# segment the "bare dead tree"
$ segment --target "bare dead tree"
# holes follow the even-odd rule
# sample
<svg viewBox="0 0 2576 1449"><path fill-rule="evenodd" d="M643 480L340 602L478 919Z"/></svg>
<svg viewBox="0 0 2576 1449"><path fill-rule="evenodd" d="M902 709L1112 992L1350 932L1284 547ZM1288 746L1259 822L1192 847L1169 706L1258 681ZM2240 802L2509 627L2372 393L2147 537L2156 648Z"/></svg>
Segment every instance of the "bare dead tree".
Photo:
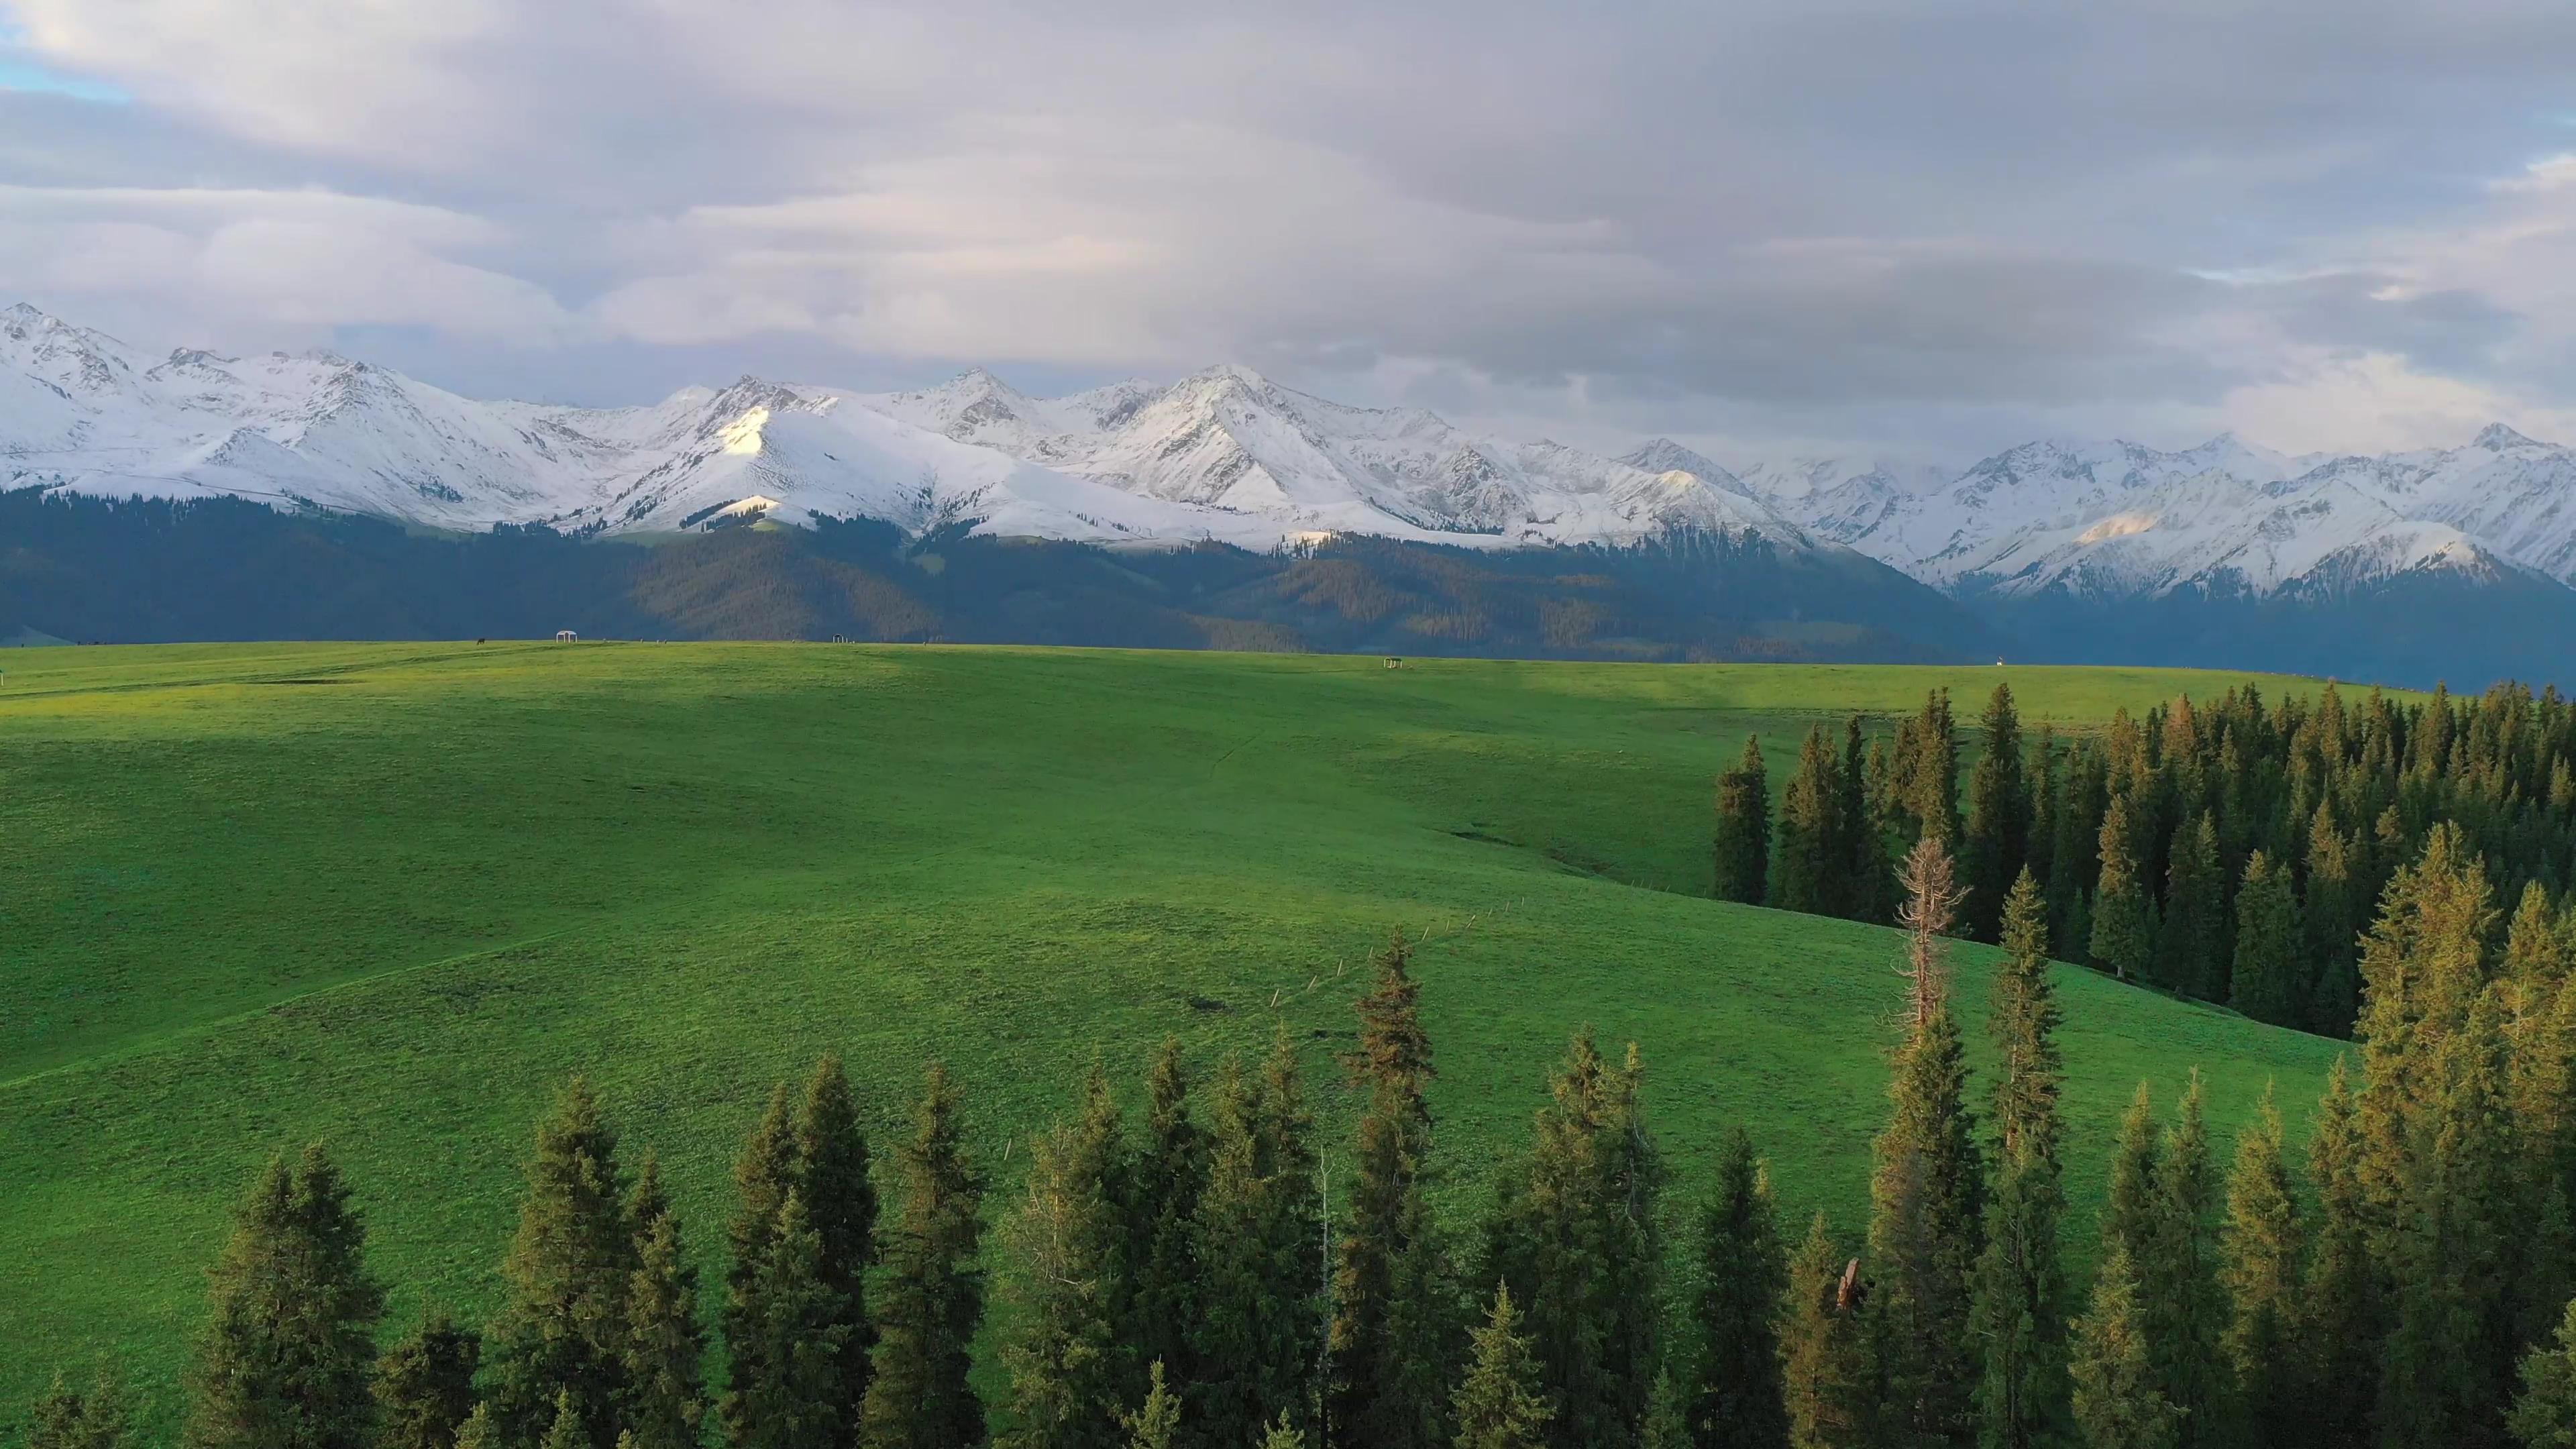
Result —
<svg viewBox="0 0 2576 1449"><path fill-rule="evenodd" d="M1953 861L1938 833L1927 832L1908 854L1898 874L1906 898L1897 910L1897 921L1908 933L1907 965L1899 972L1912 982L1910 1009L1914 1028L1921 1029L1941 1005L1946 991L1946 936L1968 891L1956 882Z"/></svg>

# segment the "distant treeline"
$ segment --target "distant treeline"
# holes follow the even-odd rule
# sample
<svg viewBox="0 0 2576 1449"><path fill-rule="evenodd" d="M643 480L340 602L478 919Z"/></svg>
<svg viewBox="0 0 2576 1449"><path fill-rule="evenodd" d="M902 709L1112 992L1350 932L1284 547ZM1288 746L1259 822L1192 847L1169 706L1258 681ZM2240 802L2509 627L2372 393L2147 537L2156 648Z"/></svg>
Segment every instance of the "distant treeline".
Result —
<svg viewBox="0 0 2576 1449"><path fill-rule="evenodd" d="M24 630L81 643L271 639L545 638L564 628L592 637L929 641L1568 658L1946 661L1992 651L1981 627L1960 607L1894 571L1852 556L1785 555L1757 536L1675 535L1640 547L1482 551L1371 539L1336 539L1302 552L1258 553L1216 544L1124 549L976 536L959 526L915 538L876 521L821 522L811 529L736 527L645 543L567 536L538 526L442 535L360 517L285 513L242 500L107 500L29 490L0 493L0 640Z"/></svg>
<svg viewBox="0 0 2576 1449"><path fill-rule="evenodd" d="M576 1079L537 1134L500 1312L479 1332L433 1310L380 1350L386 1289L366 1268L364 1220L323 1148L274 1159L239 1207L187 1374L186 1443L196 1449L682 1449L715 1441L742 1449L1292 1449L1951 1449L2088 1445L2093 1449L2558 1449L2576 1442L2576 1232L2576 998L2567 950L2501 960L2487 948L2488 869L2447 823L2391 879L2363 952L2360 1078L2338 1065L2314 1121L2306 1173L2293 1173L2269 1095L2219 1171L2196 1078L2162 1124L2143 1085L2116 1138L2089 1290L2063 1257L2065 1123L2044 893L2025 869L1999 905L2005 957L1988 1009L1995 1079L1970 1081L1943 951L1962 893L1940 833L1923 835L1899 871L1906 988L1865 1233L1843 1242L1822 1214L1792 1242L1752 1143L1736 1132L1675 1234L1670 1175L1649 1125L1638 1051L1612 1061L1578 1033L1520 1154L1501 1169L1478 1221L1460 1228L1432 1212L1434 1061L1404 940L1379 953L1348 1067L1367 1104L1330 1212L1297 1048L1283 1028L1266 1062L1197 1081L1169 1043L1148 1072L1137 1119L1099 1071L1033 1152L994 1253L984 1247L989 1178L965 1150L963 1091L937 1064L883 1173L838 1060L824 1060L799 1098L780 1086L739 1153L723 1281L699 1281L651 1152L636 1166L592 1089ZM78 1389L61 1380L34 1413L37 1449L116 1449L134 1436L113 1374ZM975 1373L989 1287L1004 1295L994 1374Z"/></svg>
<svg viewBox="0 0 2576 1449"><path fill-rule="evenodd" d="M2316 696L2265 700L2251 683L2198 705L2187 697L2066 740L2022 729L2008 685L1990 697L1962 811L1957 738L1947 691L1934 691L1919 714L1874 738L1855 717L1838 736L1818 726L1805 740L1774 820L1759 741L1718 782L1714 891L1723 898L1884 923L1893 917L1893 853L1927 833L1957 844L1966 890L1962 929L1977 940L1996 941L2005 892L2025 867L2041 887L2054 954L2281 1024L2344 1037L2360 1009L2358 961L2362 933L2391 878L2446 823L2480 857L2512 915L2485 925L2489 946L2519 957L2576 940L2576 905L2567 895L2576 860L2576 708L2556 692L2500 683L2478 698L2399 703L2375 689L2356 704L2329 682Z"/></svg>

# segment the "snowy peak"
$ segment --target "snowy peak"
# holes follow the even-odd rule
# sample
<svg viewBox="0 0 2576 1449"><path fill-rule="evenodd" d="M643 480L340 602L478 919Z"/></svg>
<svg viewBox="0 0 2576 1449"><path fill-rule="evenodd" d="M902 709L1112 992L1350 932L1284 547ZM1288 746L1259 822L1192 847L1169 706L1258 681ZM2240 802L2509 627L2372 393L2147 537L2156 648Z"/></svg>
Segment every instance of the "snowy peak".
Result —
<svg viewBox="0 0 2576 1449"><path fill-rule="evenodd" d="M1703 455L1668 438L1657 438L1621 457L1619 461L1651 473L1680 472L1690 474L1730 491L1744 492L1743 482L1737 475Z"/></svg>
<svg viewBox="0 0 2576 1449"><path fill-rule="evenodd" d="M2501 422L2490 424L2478 433L2472 442L2472 447L2498 453L2524 449L2544 448L2548 446L2534 441Z"/></svg>

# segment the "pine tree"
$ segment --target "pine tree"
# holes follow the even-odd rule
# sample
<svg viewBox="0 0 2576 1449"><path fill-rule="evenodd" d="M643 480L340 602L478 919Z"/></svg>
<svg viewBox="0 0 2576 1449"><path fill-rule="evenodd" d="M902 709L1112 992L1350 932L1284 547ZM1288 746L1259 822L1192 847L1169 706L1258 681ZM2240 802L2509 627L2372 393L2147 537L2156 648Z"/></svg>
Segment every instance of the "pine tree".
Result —
<svg viewBox="0 0 2576 1449"><path fill-rule="evenodd" d="M485 1343L495 1429L506 1442L527 1444L551 1431L562 1399L570 1396L587 1446L606 1449L614 1443L616 1409L625 1400L626 1296L637 1260L616 1154L617 1139L585 1078L569 1083L550 1118L538 1129L517 1236L503 1268L506 1302Z"/></svg>
<svg viewBox="0 0 2576 1449"><path fill-rule="evenodd" d="M1289 1416L1284 1411L1264 1429L1261 1449L1305 1449L1305 1437L1302 1431L1290 1422Z"/></svg>
<svg viewBox="0 0 2576 1449"><path fill-rule="evenodd" d="M984 1439L984 1410L969 1380L970 1350L983 1316L983 1273L974 1264L982 1235L982 1180L964 1154L960 1096L943 1062L930 1066L913 1136L899 1155L899 1176L905 1188L899 1217L883 1248L887 1264L878 1295L877 1340L868 1392L863 1404L862 1443L870 1449L970 1449Z"/></svg>
<svg viewBox="0 0 2576 1449"><path fill-rule="evenodd" d="M1730 1134L1721 1157L1717 1193L1702 1209L1699 1225L1696 1293L1691 1304L1692 1358L1682 1386L1688 1442L1698 1449L1784 1449L1790 1427L1782 1396L1780 1325L1787 1282L1787 1260L1767 1179L1748 1134L1739 1127Z"/></svg>
<svg viewBox="0 0 2576 1449"><path fill-rule="evenodd" d="M446 1312L433 1311L410 1333L385 1352L377 1367L373 1389L379 1408L379 1449L450 1449L477 1402L473 1382L480 1360L481 1338L472 1330L459 1327Z"/></svg>
<svg viewBox="0 0 2576 1449"><path fill-rule="evenodd" d="M2000 932L2009 957L1994 979L1991 1029L2000 1059L1995 1098L1999 1164L1974 1286L1970 1333L1985 1350L1976 1403L1980 1443L1987 1449L2038 1449L2072 1442L2066 1345L2068 1287L2059 1254L2059 1225L2065 1207L2057 1159L2062 1064L2052 1035L2060 1017L2047 972L2045 906L2035 881L2025 868L2006 899Z"/></svg>
<svg viewBox="0 0 2576 1449"><path fill-rule="evenodd" d="M653 1200L658 1174L648 1154L629 1213L637 1232L637 1263L629 1282L623 1364L626 1393L620 1449L695 1449L707 1406L702 1369L705 1345L697 1317L697 1273L684 1257L676 1216Z"/></svg>
<svg viewBox="0 0 2576 1449"><path fill-rule="evenodd" d="M1873 1370L1903 1442L1960 1444L1974 1433L1975 1356L1968 1330L1974 1269L1982 1250L1983 1175L1969 1107L1963 1043L1947 1003L1947 969L1942 948L1959 896L1941 837L1927 834L1910 855L1902 880L1908 899L1899 916L1908 933L1911 994L1906 1038L1892 1060L1890 1121L1875 1142L1869 1253L1879 1272L1873 1341L1881 1356Z"/></svg>
<svg viewBox="0 0 2576 1449"><path fill-rule="evenodd" d="M2182 1449L2226 1445L2231 1431L2226 1414L2232 1398L2221 1344L2228 1320L2226 1300L2217 1278L2215 1231L2218 1185L2206 1136L2202 1083L2195 1072L2164 1142L2156 1173L2155 1218L2144 1249L2136 1258L2151 1357L2160 1391L2183 1415L2176 1429Z"/></svg>
<svg viewBox="0 0 2576 1449"><path fill-rule="evenodd" d="M780 1213L788 1196L796 1192L802 1175L789 1088L782 1081L773 1087L765 1109L735 1162L733 1176L738 1204L727 1228L730 1250L722 1324L732 1379L738 1384L773 1377L778 1368L759 1359L765 1341L757 1285L769 1257Z"/></svg>
<svg viewBox="0 0 2576 1449"><path fill-rule="evenodd" d="M1758 905L1765 901L1771 824L1767 776L1757 737L1748 737L1743 755L1736 767L1721 774L1719 778L1714 849L1716 898Z"/></svg>
<svg viewBox="0 0 2576 1449"><path fill-rule="evenodd" d="M846 1309L839 1368L845 1445L856 1444L875 1336L869 1316L865 1273L876 1260L876 1229L879 1206L871 1177L872 1156L841 1058L832 1053L821 1058L808 1084L794 1128L794 1183L820 1244L820 1275Z"/></svg>
<svg viewBox="0 0 2576 1449"><path fill-rule="evenodd" d="M2029 796L2019 723L2009 684L1997 685L1983 718L1984 746L1972 776L1962 865L1966 895L1960 908L1966 934L1981 941L1997 941L2005 896L2029 859L2032 802Z"/></svg>
<svg viewBox="0 0 2576 1449"><path fill-rule="evenodd" d="M2317 1221L2306 1270L2303 1310L2297 1324L2304 1345L2293 1366L2303 1382L2316 1388L2309 1401L2310 1441L2321 1449L2360 1449L2374 1441L2370 1423L2371 1395L2363 1390L2378 1377L2384 1312L2378 1270L2371 1256L2371 1224L2361 1176L2362 1147L2345 1058L2337 1057L2311 1133L2309 1174L2318 1195Z"/></svg>
<svg viewBox="0 0 2576 1449"><path fill-rule="evenodd" d="M2275 868L2267 853L2257 849L2249 859L2237 901L2237 929L2231 985L2231 1005L2242 1014L2273 1025L2295 1026L2305 1019L2305 1004L2301 999L2301 946L2296 900L2288 870Z"/></svg>
<svg viewBox="0 0 2576 1449"><path fill-rule="evenodd" d="M2350 1036L2358 1010L2357 941L2361 931L2360 888L2354 876L2350 840L2336 830L2330 802L2319 803L2308 836L2301 918L2307 958L2314 974L2306 992L2309 1028L2332 1037Z"/></svg>
<svg viewBox="0 0 2576 1449"><path fill-rule="evenodd" d="M1419 987L1409 974L1410 950L1399 931L1376 959L1376 984L1358 1003L1360 1049L1348 1062L1369 1103L1360 1125L1347 1228L1337 1244L1332 1298L1334 1317L1328 1335L1326 1422L1335 1441L1406 1449L1427 1449L1446 1440L1444 1398L1448 1380L1448 1269L1424 1192L1432 1120L1423 1094L1433 1073L1430 1042L1419 1021Z"/></svg>
<svg viewBox="0 0 2576 1449"><path fill-rule="evenodd" d="M744 1295L740 1315L748 1373L738 1368L722 1404L726 1443L733 1449L804 1449L841 1442L846 1436L846 1389L840 1353L850 1330L846 1301L824 1278L822 1242L803 1206L800 1190L790 1188Z"/></svg>
<svg viewBox="0 0 2576 1449"><path fill-rule="evenodd" d="M210 1274L209 1317L189 1373L190 1401L185 1440L190 1449L361 1449L373 1443L378 1415L371 1389L376 1355L372 1334L383 1307L383 1290L364 1268L365 1230L335 1165L317 1143L291 1167L283 1153L272 1159L236 1212L232 1237Z"/></svg>
<svg viewBox="0 0 2576 1449"><path fill-rule="evenodd" d="M1840 769L1821 725L1812 729L1801 749L1797 769L1785 791L1770 872L1770 903L1777 909L1838 916L1847 912L1850 845L1843 837Z"/></svg>
<svg viewBox="0 0 2576 1449"><path fill-rule="evenodd" d="M1860 717L1854 715L1847 720L1837 798L1840 835L1848 852L1842 914L1859 921L1884 922L1890 918L1893 872L1881 823L1871 807L1871 770Z"/></svg>
<svg viewBox="0 0 2576 1449"><path fill-rule="evenodd" d="M1499 1285L1484 1325L1472 1331L1472 1363L1453 1400L1457 1449L1537 1449L1548 1441L1543 1434L1553 1412L1537 1390L1539 1375L1530 1339L1519 1332L1521 1324L1507 1285Z"/></svg>
<svg viewBox="0 0 2576 1449"><path fill-rule="evenodd" d="M2242 1131L2228 1192L2227 1220L2221 1234L2221 1276L2232 1310L2222 1345L2241 1400L2243 1421L2257 1444L2298 1443L2312 1422L2313 1394L2299 1371L2301 1339L2303 1232L2283 1154L2283 1127L2268 1087L2255 1122Z"/></svg>
<svg viewBox="0 0 2576 1449"><path fill-rule="evenodd" d="M2176 993L2206 1000L2226 1000L2223 918L2221 912L2223 884L2213 817L2205 812L2176 826L2171 847L2165 909L2157 937L2156 972L2165 986Z"/></svg>
<svg viewBox="0 0 2576 1449"><path fill-rule="evenodd" d="M547 1420L549 1426L540 1444L540 1449L585 1449L589 1442L583 1416L578 1401L570 1389L559 1391Z"/></svg>
<svg viewBox="0 0 2576 1449"><path fill-rule="evenodd" d="M2089 1449L2175 1449L2180 1410L2159 1392L2139 1303L2140 1289L2125 1247L2114 1247L2102 1265L2088 1312L2077 1322L2072 1350L2072 1409Z"/></svg>
<svg viewBox="0 0 2576 1449"><path fill-rule="evenodd" d="M2093 903L2089 950L2094 962L2124 980L2147 980L2157 939L2153 904L2141 880L2131 847L2129 809L2126 797L2114 795L2099 831L2099 886Z"/></svg>
<svg viewBox="0 0 2576 1449"><path fill-rule="evenodd" d="M26 1449L123 1449L135 1439L122 1385L111 1367L103 1360L88 1391L74 1391L58 1372L47 1393L32 1410Z"/></svg>
<svg viewBox="0 0 2576 1449"><path fill-rule="evenodd" d="M1663 1247L1655 1209L1664 1171L1642 1118L1642 1070L1633 1047L1623 1068L1607 1064L1587 1031L1578 1033L1552 1086L1552 1102L1537 1114L1529 1158L1499 1180L1480 1276L1510 1287L1516 1304L1524 1302L1543 1395L1555 1408L1547 1442L1561 1449L1630 1449L1637 1444L1651 1398L1660 1322Z"/></svg>
<svg viewBox="0 0 2576 1449"><path fill-rule="evenodd" d="M1150 1366L1148 1392L1138 1411L1121 1422L1130 1432L1126 1449L1176 1449L1180 1422L1180 1398L1168 1388L1163 1362L1156 1360Z"/></svg>
<svg viewBox="0 0 2576 1449"><path fill-rule="evenodd" d="M478 1403L459 1430L455 1442L455 1449L501 1449L502 1442L487 1403Z"/></svg>
<svg viewBox="0 0 2576 1449"><path fill-rule="evenodd" d="M1860 1390L1860 1341L1853 1318L1839 1301L1839 1288L1846 1265L1830 1235L1825 1217L1820 1211L1791 1263L1782 1338L1782 1375L1791 1449L1858 1449L1862 1442L1855 1400Z"/></svg>
<svg viewBox="0 0 2576 1449"><path fill-rule="evenodd" d="M1209 1181L1200 1201L1200 1239L1211 1248L1202 1266L1201 1375L1190 1410L1199 1434L1210 1443L1245 1442L1282 1414L1302 1429L1311 1415L1324 1327L1317 1300L1324 1279L1317 1166L1293 1039L1283 1023L1257 1083L1230 1069L1220 1093Z"/></svg>
<svg viewBox="0 0 2576 1449"><path fill-rule="evenodd" d="M2133 1271L2140 1256L2149 1253L2158 1220L2162 1148L2155 1123L2149 1084L2141 1082L2123 1119L2115 1147L2107 1193L2100 1217L2103 1255L2107 1257L2115 1248L2128 1252Z"/></svg>
<svg viewBox="0 0 2576 1449"><path fill-rule="evenodd" d="M1190 1338L1200 1311L1195 1220L1207 1171L1207 1141L1190 1112L1190 1084L1177 1039L1165 1039L1150 1070L1144 1140L1127 1183L1130 1199L1123 1214L1131 1229L1129 1287L1120 1304L1122 1320L1117 1340L1130 1349L1130 1362L1161 1363L1174 1380L1185 1385L1196 1378ZM1143 1393L1131 1376L1128 1397Z"/></svg>
<svg viewBox="0 0 2576 1449"><path fill-rule="evenodd" d="M2534 1349L2519 1365L2522 1389L2508 1420L2513 1439L2525 1449L2576 1449L2576 1302L2571 1302L2558 1328L2554 1344Z"/></svg>
<svg viewBox="0 0 2576 1449"><path fill-rule="evenodd" d="M1006 1449L1115 1449L1124 1382L1114 1305L1123 1290L1125 1225L1119 1219L1124 1122L1105 1074L1095 1066L1086 1085L1083 1112L1034 1143L1026 1196L1013 1234L1020 1270L1008 1283L1016 1311L1001 1355L1009 1371L1014 1428L996 1441Z"/></svg>

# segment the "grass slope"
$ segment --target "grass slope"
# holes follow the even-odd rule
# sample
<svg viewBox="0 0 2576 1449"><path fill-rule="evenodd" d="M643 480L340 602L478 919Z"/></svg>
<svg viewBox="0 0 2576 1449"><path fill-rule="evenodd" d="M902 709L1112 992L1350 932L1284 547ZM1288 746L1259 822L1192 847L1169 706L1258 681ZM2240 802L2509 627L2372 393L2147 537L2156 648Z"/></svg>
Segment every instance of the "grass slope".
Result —
<svg viewBox="0 0 2576 1449"><path fill-rule="evenodd" d="M1752 1125L1795 1220L1820 1205L1858 1226L1897 981L1892 933L1701 900L1709 775L1758 729L1781 777L1809 720L1907 708L1948 682L1968 718L1996 680L2011 680L2030 719L2090 720L2234 677L2115 669L1587 665L1247 655L792 645L185 645L13 652L0 687L0 1211L0 1421L57 1366L101 1348L128 1362L164 1421L228 1204L278 1145L328 1138L360 1191L401 1322L430 1297L479 1315L493 1303L529 1129L564 1075L591 1071L635 1148L659 1147L697 1250L713 1254L731 1155L771 1081L841 1049L886 1141L930 1054L955 1064L1006 1209L1019 1151L1097 1053L1125 1076L1170 1032L1205 1062L1293 1027L1336 1131L1352 1110L1333 1067L1365 956L1396 923L1415 936L1439 1058L1442 1147L1461 1213L1495 1154L1517 1141L1572 1026L1643 1044L1658 1132L1692 1192L1727 1123ZM2169 1100L2193 1065L2206 1072L2222 1146L2270 1078L2296 1113L2317 1093L2332 1045L2069 970L2062 972L2078 1213L2096 1199L2112 1122L2141 1076ZM1959 994L1981 1022L1989 953L1962 949Z"/></svg>

